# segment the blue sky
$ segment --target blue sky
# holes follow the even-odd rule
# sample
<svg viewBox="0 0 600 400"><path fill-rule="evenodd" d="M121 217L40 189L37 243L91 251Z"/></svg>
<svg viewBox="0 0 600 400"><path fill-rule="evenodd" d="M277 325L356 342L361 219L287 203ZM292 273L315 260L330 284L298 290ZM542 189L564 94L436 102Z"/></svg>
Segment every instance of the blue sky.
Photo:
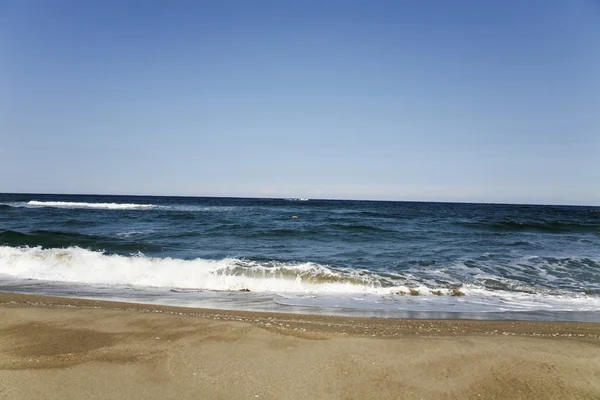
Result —
<svg viewBox="0 0 600 400"><path fill-rule="evenodd" d="M329 198L579 204L600 204L600 2L591 0L421 1L324 1L117 1L7 0L0 7L0 192L88 193Z"/></svg>

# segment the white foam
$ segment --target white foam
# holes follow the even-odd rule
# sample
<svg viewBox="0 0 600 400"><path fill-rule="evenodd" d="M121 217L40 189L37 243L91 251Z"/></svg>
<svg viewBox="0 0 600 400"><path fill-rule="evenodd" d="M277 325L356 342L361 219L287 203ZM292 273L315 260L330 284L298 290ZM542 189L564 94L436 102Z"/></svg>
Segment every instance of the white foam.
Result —
<svg viewBox="0 0 600 400"><path fill-rule="evenodd" d="M162 205L147 204L127 203L99 203L77 202L49 201L44 201L32 200L27 202L18 202L0 203L2 205L19 208L41 208L46 207L70 209L89 209L112 210L156 210L182 212L230 212L235 211L238 207L226 206L208 206L180 204Z"/></svg>
<svg viewBox="0 0 600 400"><path fill-rule="evenodd" d="M0 203L0 205L6 205L11 207L24 208L39 208L46 207L70 209L91 209L114 210L158 210L167 211L190 212L230 212L236 210L236 207L228 206L207 206L179 204L165 205L144 204L130 203L99 203L79 202L45 201L32 200L27 202L22 202Z"/></svg>
<svg viewBox="0 0 600 400"><path fill-rule="evenodd" d="M195 290L233 291L247 289L252 292L288 295L282 302L300 305L313 302L322 304L328 298L360 308L381 306L388 303L397 308L434 309L504 311L511 310L600 311L600 298L573 293L554 294L542 293L528 293L493 290L468 284L459 289L466 295L462 297L449 297L450 289L429 287L421 282L407 280L400 276L385 277L369 271L335 269L327 266L313 263L262 263L232 258L217 260L196 259L192 260L147 257L141 254L129 256L111 255L75 247L60 249L50 249L0 246L0 273L10 278L79 283L94 285L131 285L141 287L173 288ZM419 292L419 296L409 296L407 285ZM433 295L438 289L444 296Z"/></svg>
<svg viewBox="0 0 600 400"><path fill-rule="evenodd" d="M108 255L98 252L75 247L63 249L48 249L23 247L19 248L0 246L0 273L17 278L96 284L124 284L155 287L219 290L234 290L247 289L257 292L342 293L389 293L392 288L382 288L375 275L360 276L358 272L350 272L345 276L324 266L312 263L280 264L265 266L255 262L229 258L220 260L156 258L141 255L133 256Z"/></svg>
<svg viewBox="0 0 600 400"><path fill-rule="evenodd" d="M48 201L42 201L32 200L25 204L34 207L44 207L67 208L80 208L103 209L128 210L129 209L150 209L158 207L151 204L118 203L98 203L76 202Z"/></svg>
<svg viewBox="0 0 600 400"><path fill-rule="evenodd" d="M152 233L155 231L153 230L144 230L142 231L135 231L121 232L116 234L117 237L129 237L138 235L142 235Z"/></svg>

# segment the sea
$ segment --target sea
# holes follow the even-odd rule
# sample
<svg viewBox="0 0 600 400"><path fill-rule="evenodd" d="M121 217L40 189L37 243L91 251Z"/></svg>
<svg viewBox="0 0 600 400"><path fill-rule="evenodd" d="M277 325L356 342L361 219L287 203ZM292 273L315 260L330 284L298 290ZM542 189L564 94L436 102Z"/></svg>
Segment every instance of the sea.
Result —
<svg viewBox="0 0 600 400"><path fill-rule="evenodd" d="M303 199L71 195L27 194L0 194L0 291L192 307L386 318L575 321L600 321L600 207Z"/></svg>

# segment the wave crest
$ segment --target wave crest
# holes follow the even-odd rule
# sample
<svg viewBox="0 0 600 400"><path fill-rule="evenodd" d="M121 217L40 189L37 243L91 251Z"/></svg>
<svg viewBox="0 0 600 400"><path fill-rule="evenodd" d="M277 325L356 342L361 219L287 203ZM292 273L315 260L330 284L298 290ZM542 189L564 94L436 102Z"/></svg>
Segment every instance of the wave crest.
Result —
<svg viewBox="0 0 600 400"><path fill-rule="evenodd" d="M38 207L73 208L81 208L104 209L126 210L135 209L150 209L158 207L151 204L119 203L99 203L77 202L49 201L42 201L32 200L27 202L27 206Z"/></svg>
<svg viewBox="0 0 600 400"><path fill-rule="evenodd" d="M338 270L322 265L308 262L304 263L260 262L231 258L216 260L196 259L192 260L146 257L141 254L132 256L110 255L77 247L46 249L39 247L18 247L0 246L0 272L16 278L97 284L123 284L156 287L215 290L237 290L246 289L259 292L342 293L389 293L394 286L394 281L371 272L352 270Z"/></svg>
<svg viewBox="0 0 600 400"><path fill-rule="evenodd" d="M410 275L386 274L362 270L337 268L310 262L298 263L286 263L277 261L263 262L233 258L217 260L197 259L189 260L147 257L140 253L131 256L111 255L77 247L46 249L39 247L18 247L0 246L0 273L6 278L60 282L96 286L113 285L117 287L128 285L143 288L161 288L189 292L209 290L214 291L245 291L277 294L279 299L292 305L308 305L329 298L333 306L363 307L359 304L366 300L370 307L389 307L397 309L449 307L448 311L468 310L474 307L483 311L532 310L538 309L555 310L597 311L600 307L600 299L592 294L530 292L514 291L495 282L487 281L480 285L455 285L450 283L444 287L432 287Z"/></svg>

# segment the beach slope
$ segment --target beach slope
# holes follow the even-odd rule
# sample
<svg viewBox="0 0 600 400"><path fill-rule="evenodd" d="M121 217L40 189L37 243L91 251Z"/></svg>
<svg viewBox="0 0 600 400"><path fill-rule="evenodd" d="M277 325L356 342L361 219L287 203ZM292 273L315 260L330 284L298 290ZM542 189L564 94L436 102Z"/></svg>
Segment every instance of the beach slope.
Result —
<svg viewBox="0 0 600 400"><path fill-rule="evenodd" d="M545 399L600 399L600 324L588 323L483 322L477 321L405 321L192 309L9 294L0 294L0 399L7 399L257 399L397 399L401 398L450 399L498 399L502 398Z"/></svg>

